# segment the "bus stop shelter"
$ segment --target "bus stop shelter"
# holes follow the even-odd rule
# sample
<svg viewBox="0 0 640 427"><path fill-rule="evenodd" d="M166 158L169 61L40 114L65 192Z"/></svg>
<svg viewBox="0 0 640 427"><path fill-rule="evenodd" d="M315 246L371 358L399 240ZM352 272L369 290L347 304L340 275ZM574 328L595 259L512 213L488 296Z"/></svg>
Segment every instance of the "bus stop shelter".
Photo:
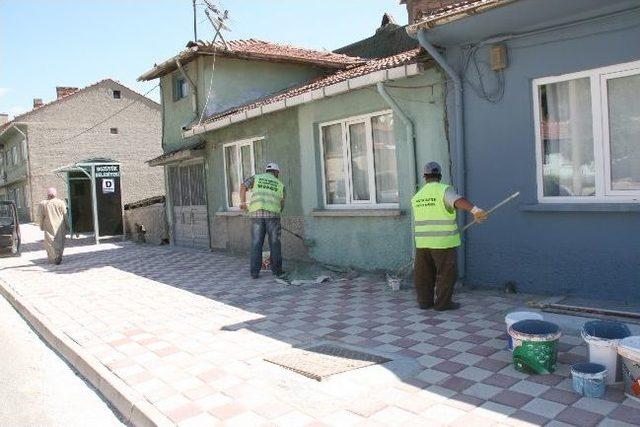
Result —
<svg viewBox="0 0 640 427"><path fill-rule="evenodd" d="M124 235L121 181L121 164L113 159L103 158L92 158L70 165L61 167L54 170L57 175L64 176L67 184L70 234L90 233L94 235L97 245L101 239Z"/></svg>

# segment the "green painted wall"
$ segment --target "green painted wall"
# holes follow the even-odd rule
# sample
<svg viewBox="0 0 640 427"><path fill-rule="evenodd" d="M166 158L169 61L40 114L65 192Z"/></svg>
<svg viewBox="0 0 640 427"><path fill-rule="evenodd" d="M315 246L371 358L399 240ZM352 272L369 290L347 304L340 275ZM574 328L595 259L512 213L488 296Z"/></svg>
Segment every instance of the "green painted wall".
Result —
<svg viewBox="0 0 640 427"><path fill-rule="evenodd" d="M311 214L316 209L323 209L322 179L319 134L319 124L326 122L389 109L374 87L370 87L300 106L298 110L300 127L301 163L303 184L302 203L305 216L306 236L315 239L315 245L310 252L311 257L323 263L351 266L363 269L397 269L409 261L412 254L410 200L414 192L409 176L414 161L409 154L409 149L404 125L398 117L394 117L394 132L396 139L401 217L316 217ZM446 171L444 179L449 180L449 160L445 130L443 76L434 69L428 69L424 74L387 84L388 86L427 87L406 89L388 87L388 91L414 123L417 138L416 149L418 164L422 165L429 161L438 161Z"/></svg>
<svg viewBox="0 0 640 427"><path fill-rule="evenodd" d="M196 84L198 92L198 111L201 113L207 101L207 94L213 86L207 105L205 116L237 106L310 80L324 72L315 66L257 61L251 61L220 57L215 58L215 72L213 68L213 56L203 56L183 66L187 73ZM172 87L172 79L174 75L179 76L180 72L176 70L174 73L163 76L160 80L162 93L161 97L164 113L163 147L166 152L195 141L197 137L183 139L181 133L182 126L189 125L195 118L191 96L173 102ZM210 79L213 71L213 85Z"/></svg>
<svg viewBox="0 0 640 427"><path fill-rule="evenodd" d="M396 138L401 217L370 216L366 217L319 217L314 215L314 210L323 210L322 179L318 130L321 123L390 109L373 86L279 112L273 113L207 133L205 137L208 143L206 150L207 189L212 240L212 247L246 252L249 244L248 222L241 217L215 214L226 210L223 149L224 143L255 137L265 137L264 146L265 160L277 161L282 169L281 177L287 189L287 201L282 221L316 242L309 250L309 256L320 262L371 270L394 270L406 264L411 258L413 249L411 225L410 202L414 189L409 177L414 163L410 153L403 123L398 117L394 117L394 133ZM388 91L414 123L417 140L416 149L419 166L431 161L439 161L445 169L445 180L449 179L449 159L445 130L443 76L432 68L421 75L389 83L388 86L404 86L410 89L388 87ZM291 257L292 251L285 250L285 257ZM283 239L291 239L284 232Z"/></svg>
<svg viewBox="0 0 640 427"><path fill-rule="evenodd" d="M227 210L225 195L223 144L255 137L265 137L261 143L263 156L266 162L273 161L278 163L282 170L280 177L285 186L287 194L287 200L283 216L290 216L300 215L302 211L300 196L301 189L300 174L300 149L297 143L298 131L297 115L295 110L290 109L270 114L204 134L207 141L206 158L208 171L207 185L209 208L211 213Z"/></svg>
<svg viewBox="0 0 640 427"><path fill-rule="evenodd" d="M200 112L205 105L208 91L212 88L205 115L222 112L236 106L241 105L311 80L316 77L324 74L323 70L314 66L297 64L278 63L263 61L254 61L216 57L213 84L211 78L214 63L213 56L204 56L199 59L198 65L202 78L198 79L199 101Z"/></svg>

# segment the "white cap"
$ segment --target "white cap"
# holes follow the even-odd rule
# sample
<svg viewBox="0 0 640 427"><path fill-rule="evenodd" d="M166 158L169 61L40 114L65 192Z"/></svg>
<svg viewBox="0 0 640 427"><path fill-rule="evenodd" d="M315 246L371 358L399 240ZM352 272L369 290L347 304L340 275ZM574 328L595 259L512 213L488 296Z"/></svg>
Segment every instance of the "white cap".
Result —
<svg viewBox="0 0 640 427"><path fill-rule="evenodd" d="M271 162L272 163L268 163L265 168L265 171L275 171L280 172L280 169L277 163Z"/></svg>

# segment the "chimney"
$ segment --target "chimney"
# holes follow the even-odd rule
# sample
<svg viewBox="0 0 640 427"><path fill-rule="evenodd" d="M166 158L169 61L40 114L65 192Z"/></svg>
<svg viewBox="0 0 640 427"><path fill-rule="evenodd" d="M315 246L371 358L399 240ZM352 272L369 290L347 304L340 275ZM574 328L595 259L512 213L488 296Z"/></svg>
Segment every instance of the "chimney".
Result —
<svg viewBox="0 0 640 427"><path fill-rule="evenodd" d="M0 113L0 126L1 126L9 122L9 115L6 113Z"/></svg>
<svg viewBox="0 0 640 427"><path fill-rule="evenodd" d="M33 108L35 109L41 107L43 104L43 100L40 98L34 98L33 101Z"/></svg>
<svg viewBox="0 0 640 427"><path fill-rule="evenodd" d="M58 99L67 96L79 90L78 89L77 87L56 87L57 100Z"/></svg>

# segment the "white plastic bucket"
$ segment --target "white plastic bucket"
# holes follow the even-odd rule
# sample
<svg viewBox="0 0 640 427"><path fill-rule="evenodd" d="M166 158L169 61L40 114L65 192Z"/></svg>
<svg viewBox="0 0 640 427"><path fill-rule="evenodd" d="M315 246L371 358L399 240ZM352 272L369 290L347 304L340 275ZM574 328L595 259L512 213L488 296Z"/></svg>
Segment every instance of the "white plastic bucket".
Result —
<svg viewBox="0 0 640 427"><path fill-rule="evenodd" d="M523 311L517 311L509 313L505 316L505 320L508 338L507 347L508 351L513 351L513 340L508 331L513 324L519 321L524 320L543 320L543 316L539 313L535 312Z"/></svg>
<svg viewBox="0 0 640 427"><path fill-rule="evenodd" d="M604 365L608 373L606 380L606 384L614 384L622 381L622 376L621 369L619 369L620 363L617 350L620 340L630 335L628 327L624 324L617 322L596 320L585 323L581 333L588 345L589 349L589 363L596 363Z"/></svg>
<svg viewBox="0 0 640 427"><path fill-rule="evenodd" d="M640 336L633 336L621 340L618 345L618 352L622 360L621 370L622 370L625 393L627 396L640 402Z"/></svg>

